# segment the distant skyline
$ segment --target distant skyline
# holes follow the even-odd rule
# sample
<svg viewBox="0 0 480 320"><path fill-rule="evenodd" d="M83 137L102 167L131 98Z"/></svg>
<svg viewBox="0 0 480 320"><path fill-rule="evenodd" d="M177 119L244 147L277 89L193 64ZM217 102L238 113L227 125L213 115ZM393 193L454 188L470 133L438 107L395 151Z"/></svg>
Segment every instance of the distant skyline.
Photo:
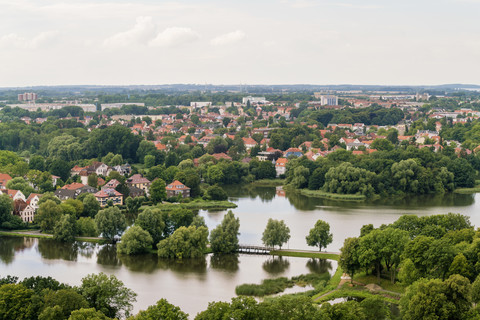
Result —
<svg viewBox="0 0 480 320"><path fill-rule="evenodd" d="M480 10L480 0L398 1L321 0L207 1L194 0L186 1L133 1L77 0L65 1L43 0L0 0L0 87L52 85L147 85L181 83L243 84L318 84L433 85L449 83L463 83L480 84L480 50L478 14Z"/></svg>

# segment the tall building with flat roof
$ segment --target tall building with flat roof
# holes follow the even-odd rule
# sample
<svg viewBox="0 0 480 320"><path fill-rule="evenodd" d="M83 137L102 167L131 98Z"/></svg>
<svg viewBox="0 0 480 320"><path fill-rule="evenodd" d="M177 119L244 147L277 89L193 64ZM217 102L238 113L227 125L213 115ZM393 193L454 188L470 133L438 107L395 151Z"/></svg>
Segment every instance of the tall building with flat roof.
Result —
<svg viewBox="0 0 480 320"><path fill-rule="evenodd" d="M18 94L18 101L35 101L37 98L37 94L35 93L24 93L22 94Z"/></svg>
<svg viewBox="0 0 480 320"><path fill-rule="evenodd" d="M338 98L337 96L329 95L323 95L321 96L320 97L320 104L323 105L334 106L338 105Z"/></svg>

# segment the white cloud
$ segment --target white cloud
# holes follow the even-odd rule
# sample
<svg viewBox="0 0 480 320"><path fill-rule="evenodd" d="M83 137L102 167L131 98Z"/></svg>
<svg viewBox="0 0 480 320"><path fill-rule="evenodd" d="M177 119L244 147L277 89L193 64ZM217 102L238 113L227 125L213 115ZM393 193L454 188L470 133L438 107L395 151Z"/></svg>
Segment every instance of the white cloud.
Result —
<svg viewBox="0 0 480 320"><path fill-rule="evenodd" d="M180 27L169 27L162 32L157 35L154 39L149 42L149 46L156 47L172 47L181 45L192 42L199 39L199 35L194 31L190 28Z"/></svg>
<svg viewBox="0 0 480 320"><path fill-rule="evenodd" d="M116 34L104 40L104 45L108 47L124 47L129 46L135 44L146 44L150 39L154 37L156 28L150 16L144 17L137 17L135 26L129 30L122 32Z"/></svg>
<svg viewBox="0 0 480 320"><path fill-rule="evenodd" d="M26 49L34 49L42 47L52 43L59 34L59 31L49 31L45 32L42 32L30 39L22 37L15 33L11 33L0 37L0 46L7 47L12 47Z"/></svg>
<svg viewBox="0 0 480 320"><path fill-rule="evenodd" d="M215 46L227 45L235 43L240 41L244 39L246 36L244 32L240 30L236 30L236 31L221 35L212 39L210 43Z"/></svg>

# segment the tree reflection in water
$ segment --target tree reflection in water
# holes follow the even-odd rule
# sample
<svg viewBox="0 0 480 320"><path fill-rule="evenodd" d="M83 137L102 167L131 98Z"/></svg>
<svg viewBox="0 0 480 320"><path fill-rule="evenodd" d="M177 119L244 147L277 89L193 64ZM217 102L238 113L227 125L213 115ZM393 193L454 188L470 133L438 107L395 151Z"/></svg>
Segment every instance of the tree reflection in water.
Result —
<svg viewBox="0 0 480 320"><path fill-rule="evenodd" d="M117 255L117 250L115 245L111 244L105 244L107 245L103 245L97 254L97 263L101 265L112 266L120 266L123 264L120 260Z"/></svg>
<svg viewBox="0 0 480 320"><path fill-rule="evenodd" d="M21 251L28 247L25 244L25 238L17 237L0 237L0 260L4 263L8 265L14 261L15 251Z"/></svg>
<svg viewBox="0 0 480 320"><path fill-rule="evenodd" d="M324 259L318 259L313 258L308 260L306 265L310 272L318 274L325 273L329 272L332 268L332 266L331 261Z"/></svg>
<svg viewBox="0 0 480 320"><path fill-rule="evenodd" d="M158 259L158 264L159 268L163 269L167 269L179 273L189 273L202 274L206 274L207 270L207 265L206 258L197 258L193 259L185 259L181 260L169 259Z"/></svg>
<svg viewBox="0 0 480 320"><path fill-rule="evenodd" d="M38 251L44 259L61 259L71 261L77 261L78 254L79 250L79 242L68 243L64 243L60 242L50 239L38 239L38 245L37 249Z"/></svg>
<svg viewBox="0 0 480 320"><path fill-rule="evenodd" d="M262 266L265 271L271 274L279 274L284 272L289 268L290 264L290 263L287 258L281 257L283 256L277 256L279 257L274 257L265 261Z"/></svg>
<svg viewBox="0 0 480 320"><path fill-rule="evenodd" d="M238 254L223 254L225 255L217 254L214 254L210 255L210 264L213 269L219 269L227 271L234 272L238 270L239 268L239 259Z"/></svg>
<svg viewBox="0 0 480 320"><path fill-rule="evenodd" d="M78 250L78 254L86 258L92 258L95 252L95 250L99 245L95 243L87 242L77 242Z"/></svg>
<svg viewBox="0 0 480 320"><path fill-rule="evenodd" d="M147 273L152 273L158 269L159 260L157 254L128 255L124 255L119 254L118 257L122 264L127 268L132 271Z"/></svg>

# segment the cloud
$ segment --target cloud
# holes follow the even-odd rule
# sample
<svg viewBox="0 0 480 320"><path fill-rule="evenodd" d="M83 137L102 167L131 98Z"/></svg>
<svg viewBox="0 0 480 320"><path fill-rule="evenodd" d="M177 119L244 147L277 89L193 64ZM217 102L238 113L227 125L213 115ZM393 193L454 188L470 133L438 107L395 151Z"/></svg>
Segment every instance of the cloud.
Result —
<svg viewBox="0 0 480 320"><path fill-rule="evenodd" d="M212 39L210 43L215 46L219 46L232 44L240 41L244 39L246 36L244 32L240 30L236 30L236 31L221 35Z"/></svg>
<svg viewBox="0 0 480 320"><path fill-rule="evenodd" d="M190 28L180 27L169 27L162 32L158 34L155 38L148 43L149 46L154 47L172 47L181 45L192 42L196 40L200 37L197 33Z"/></svg>
<svg viewBox="0 0 480 320"><path fill-rule="evenodd" d="M116 34L104 40L104 45L108 47L124 47L129 46L135 44L146 44L149 40L153 38L155 34L156 27L152 20L152 17L148 16L143 17L137 17L135 25L129 30L122 32Z"/></svg>
<svg viewBox="0 0 480 320"><path fill-rule="evenodd" d="M22 37L15 33L11 33L0 37L0 46L9 47L13 47L25 49L34 49L42 47L52 43L56 39L59 34L59 31L48 31L46 32L42 32L30 39Z"/></svg>

